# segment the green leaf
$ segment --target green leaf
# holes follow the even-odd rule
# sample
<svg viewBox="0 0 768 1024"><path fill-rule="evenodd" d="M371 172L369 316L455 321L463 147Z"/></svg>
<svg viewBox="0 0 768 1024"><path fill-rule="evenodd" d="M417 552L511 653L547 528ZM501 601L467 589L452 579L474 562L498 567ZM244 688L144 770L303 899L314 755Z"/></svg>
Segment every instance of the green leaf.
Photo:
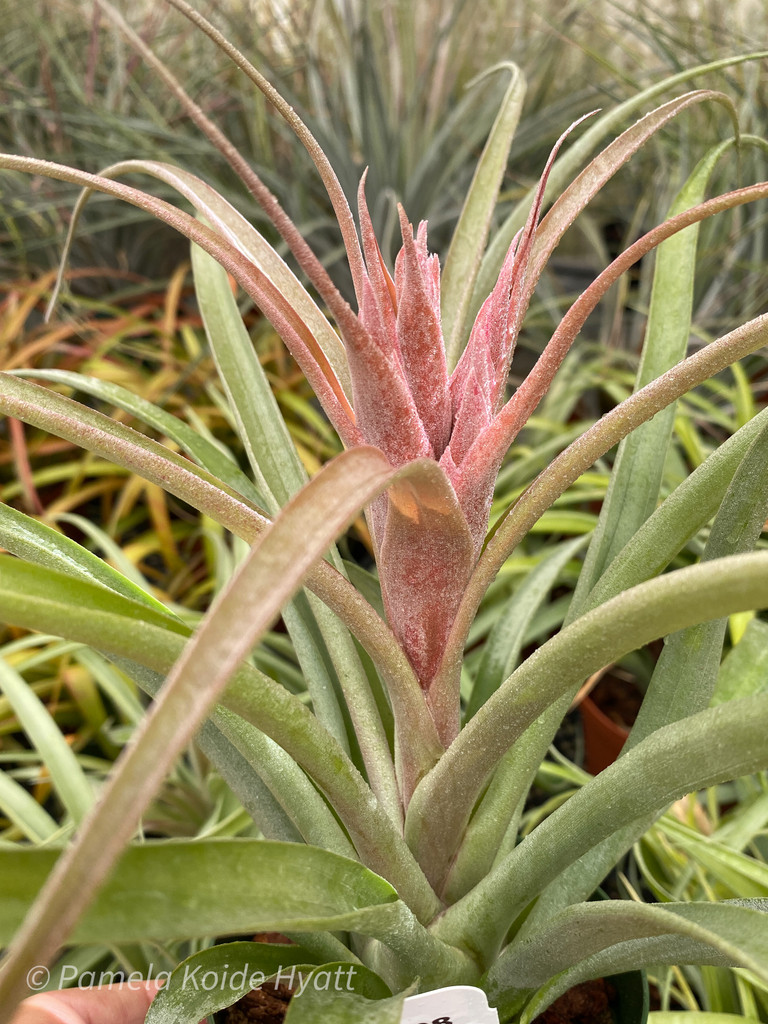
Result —
<svg viewBox="0 0 768 1024"><path fill-rule="evenodd" d="M491 999L500 987L533 988L546 984L551 978L597 953L602 953L623 942L675 934L693 942L688 945L710 947L731 960L754 971L761 978L768 979L768 934L766 908L736 906L725 903L719 904L682 902L650 905L627 900L610 900L579 904L562 911L523 942L511 944L495 963L488 976ZM637 967L647 966L650 961L646 960Z"/></svg>
<svg viewBox="0 0 768 1024"><path fill-rule="evenodd" d="M0 374L0 411L72 441L136 473L186 501L250 543L265 529L269 521L239 495L187 460L143 435L50 390L5 374ZM328 565L321 563L310 573L308 585L351 629L375 661L390 689L393 701L403 703L402 717L420 724L423 736L428 736L428 723L418 707L424 710L419 687L409 663L386 625L354 588Z"/></svg>
<svg viewBox="0 0 768 1024"><path fill-rule="evenodd" d="M126 642L140 649L141 629L154 627L176 639L189 637L192 631L190 627L172 615L162 605L160 612L148 604L118 593L99 584L7 555L0 555L0 616L9 624L22 625L31 621L32 607L40 608L38 624L48 620L53 627L50 631L66 638L96 645L100 636L99 631L86 632L78 626L91 621L101 628L105 649L110 650L112 640L108 623L112 617L123 620L124 625L136 628ZM118 649L115 653L128 653Z"/></svg>
<svg viewBox="0 0 768 1024"><path fill-rule="evenodd" d="M213 722L209 720L203 724L195 740L239 800L257 827L266 839L300 843L302 837L262 778L254 764L253 749L248 750L249 757L244 756ZM127 658L113 657L116 663L142 690L153 698L158 694L163 682L163 676ZM89 659L98 657L93 651L82 649ZM282 794L281 787L276 787L276 793ZM288 787L292 781L288 772Z"/></svg>
<svg viewBox="0 0 768 1024"><path fill-rule="evenodd" d="M290 1002L284 1024L327 1024L331 1021L335 1024L400 1024L404 1003L407 993L403 992L395 996L374 998L352 991L336 989L336 965L327 965L317 969L304 979L305 987L301 993L297 990ZM346 980L345 971L341 976L343 985ZM350 968L356 974L359 968Z"/></svg>
<svg viewBox="0 0 768 1024"><path fill-rule="evenodd" d="M267 509L273 516L307 481L307 475L297 453L228 283L226 271L211 257L197 246L192 246L191 251L196 293L209 344L238 426L238 430L260 490L268 499Z"/></svg>
<svg viewBox="0 0 768 1024"><path fill-rule="evenodd" d="M768 422L768 409L763 411L724 442L666 498L612 562L589 595L588 608L593 608L624 590L660 573L683 547L716 513L739 465L749 447Z"/></svg>
<svg viewBox="0 0 768 1024"><path fill-rule="evenodd" d="M723 660L711 700L712 706L741 697L764 692L768 687L768 624L758 619L751 619L741 639Z"/></svg>
<svg viewBox="0 0 768 1024"><path fill-rule="evenodd" d="M268 510L274 515L306 482L307 477L233 297L224 269L198 246L191 247L197 295L209 343L238 424L239 431L261 490L268 496ZM300 597L283 613L313 702L313 710L329 731L348 749L346 729L339 696L342 690L372 787L396 822L401 822L402 809L386 736L368 681L351 638L335 616L319 602ZM330 558L337 570L343 571L342 561L334 550Z"/></svg>
<svg viewBox="0 0 768 1024"><path fill-rule="evenodd" d="M737 460L743 460L747 443L753 444L765 427L768 414L764 412L726 442L660 506L616 559L590 596L590 605L598 603L658 572L721 504L726 487L731 486L734 503L748 511L763 478L758 462L745 467L746 478L736 483ZM474 815L451 875L451 891L459 883L464 863L471 865L469 878L480 879L478 865L483 863L473 851L484 831L486 814L491 827L498 828L498 807L510 805L524 793L553 736L569 701L568 697L556 704L530 727L503 760L478 811ZM590 866L580 863L570 868L557 880L552 891L541 896L530 919L534 921L565 905L567 900L586 898L620 856L629 848L636 837L633 828L623 840L619 834L588 855ZM507 852L514 846L516 836L510 830L507 844L489 843L490 850ZM736 524L723 524L720 533L727 540ZM699 675L694 671L688 675L694 685L695 695L699 693ZM755 517L753 528L759 528L759 502L753 509ZM700 702L686 714L704 705ZM718 647L713 656L719 661Z"/></svg>
<svg viewBox="0 0 768 1024"><path fill-rule="evenodd" d="M543 716L529 727L502 759L481 802L476 809L451 867L444 894L449 903L455 902L480 880L500 854L507 836L516 835L521 803L544 756L562 716L548 728L549 716ZM560 545L532 570L507 604L485 645L481 663L468 705L467 719L491 696L516 666L529 625L565 565L584 543L583 537Z"/></svg>
<svg viewBox="0 0 768 1024"><path fill-rule="evenodd" d="M586 542L580 537L575 540L559 545L531 571L506 604L483 649L483 654L465 716L465 721L469 720L511 673L517 664L527 629L566 564Z"/></svg>
<svg viewBox="0 0 768 1024"><path fill-rule="evenodd" d="M421 462L393 471L385 457L375 449L357 448L334 459L286 508L254 546L227 590L218 597L192 641L188 643L129 749L117 765L94 812L54 870L9 955L0 988L7 1004L24 992L24 976L31 965L50 954L61 943L107 875L173 761L189 741L245 657L301 583L305 575L362 506L374 499L395 479L420 469ZM410 852L389 823L384 835L394 855L386 866L403 896L421 920L430 920L439 904ZM380 857L382 837L377 838ZM245 619L242 608L250 609Z"/></svg>
<svg viewBox="0 0 768 1024"><path fill-rule="evenodd" d="M433 931L445 941L455 941L460 936L489 962L515 918L539 892L579 857L621 828L652 815L659 816L669 804L684 794L768 767L768 746L764 743L768 722L768 695L759 695L709 709L657 730L583 787L536 828L461 901L447 910Z"/></svg>
<svg viewBox="0 0 768 1024"><path fill-rule="evenodd" d="M476 168L459 219L455 228L441 278L441 317L449 372L457 364L463 345L462 331L488 236L513 137L518 125L526 89L525 77L516 65L507 63L488 69L480 79L498 70L511 71L511 80Z"/></svg>
<svg viewBox="0 0 768 1024"><path fill-rule="evenodd" d="M6 771L0 771L0 810L32 843L39 843L49 839L59 830L60 826L23 786L19 783Z"/></svg>
<svg viewBox="0 0 768 1024"><path fill-rule="evenodd" d="M612 471L608 490L569 612L568 621L572 621L581 611L590 591L605 569L656 508L666 456L672 432L676 406L673 402L651 420L637 429L620 443ZM695 224L661 243L656 256L652 293L641 359L634 390L639 390L666 371L685 356L690 336L697 245L700 225ZM670 218L703 201L711 175L721 156L734 145L734 140L727 140L711 150L700 162L676 197L668 213Z"/></svg>
<svg viewBox="0 0 768 1024"><path fill-rule="evenodd" d="M48 771L57 795L76 824L80 824L94 803L94 790L71 747L67 743L47 708L27 683L4 659L0 657L0 688L8 700L19 723ZM42 822L37 815L37 824L41 826Z"/></svg>
<svg viewBox="0 0 768 1024"><path fill-rule="evenodd" d="M336 962L323 964L306 972L298 981L296 996L311 989L317 992L330 992L332 987L333 992L341 991L361 996L368 1000L387 1000L392 994L390 989L378 974L361 964L351 963L348 959Z"/></svg>
<svg viewBox="0 0 768 1024"><path fill-rule="evenodd" d="M157 941L252 932L275 931L295 933L349 930L376 938L396 952L398 960L391 969L399 986L410 983L416 975L436 983L447 973L468 984L477 979L477 971L462 954L443 945L418 924L390 884L355 861L307 845L245 839L160 840L126 848L112 873L68 939L75 944ZM54 867L59 850L0 849L0 945L7 946ZM368 975L360 976L365 985L374 984Z"/></svg>
<svg viewBox="0 0 768 1024"><path fill-rule="evenodd" d="M620 973L628 969L639 969L661 963L684 964L721 964L748 968L762 980L768 979L768 931L764 907L754 900L754 907L725 904L686 903L647 905L626 900L576 905L562 912L526 942L514 944L500 957L488 975L489 995L503 1005L508 996L503 990L542 987L525 1010L520 1021L527 1024L571 986L585 979Z"/></svg>
<svg viewBox="0 0 768 1024"><path fill-rule="evenodd" d="M0 619L16 625L46 630L102 648L124 665L127 658L133 664L127 668L149 693L158 693L157 679L150 673L136 675L137 662L156 673L167 674L181 654L190 629L172 619L160 618L150 609L91 584L75 580L8 556L0 556ZM371 797L370 789L339 746L298 698L251 666L242 667L224 694L223 703L280 744L323 790L359 846L383 870L406 855L399 831ZM229 778L238 792L236 769L243 764L242 756L217 732L226 747L216 746L236 775ZM253 809L258 792L240 792L243 803Z"/></svg>
<svg viewBox="0 0 768 1024"><path fill-rule="evenodd" d="M689 627L684 631L667 637L660 658L656 665L644 700L625 749L629 748L659 727L689 715L707 706L714 690L720 663L727 619L721 618ZM735 474L712 526L702 557L703 562L754 549L768 515L768 424L751 445Z"/></svg>
<svg viewBox="0 0 768 1024"><path fill-rule="evenodd" d="M95 680L100 689L117 709L124 720L134 726L138 724L144 714L144 708L137 695L136 689L131 686L129 672L124 674L119 671L102 656L85 647L77 647L74 653L75 660L84 667Z"/></svg>
<svg viewBox="0 0 768 1024"><path fill-rule="evenodd" d="M257 942L232 942L213 946L192 955L179 964L152 1003L144 1024L198 1024L201 1019L219 1010L230 1006L248 992L260 986L270 977L286 968L285 975L291 976L291 966L313 963L315 958L300 945L273 944Z"/></svg>
<svg viewBox="0 0 768 1024"><path fill-rule="evenodd" d="M553 167L544 199L558 195L558 209L547 228L546 239L542 238L541 249L548 256L565 228L611 176L664 123L691 103L714 97L712 93L697 92L687 94L652 111L601 151L595 159L572 181L573 176L605 138L654 99L675 86L692 80L703 73L768 56L768 51L759 51L732 57L688 69L642 90L596 119L588 129L558 160ZM472 317L492 287L514 235L523 226L533 194L532 189L517 205L494 237L483 261L469 312Z"/></svg>
<svg viewBox="0 0 768 1024"><path fill-rule="evenodd" d="M671 573L628 590L575 621L543 645L515 671L475 715L417 789L406 814L406 836L434 886L441 886L476 802L503 756L548 707L563 695L576 691L583 679L654 638L731 611L768 606L768 551L710 561ZM713 604L710 594L718 593L718 604Z"/></svg>
<svg viewBox="0 0 768 1024"><path fill-rule="evenodd" d="M3 503L0 503L0 546L23 559L103 586L114 592L146 605L167 616L175 618L170 610L140 587L81 545L48 526Z"/></svg>
<svg viewBox="0 0 768 1024"><path fill-rule="evenodd" d="M694 1011L655 1011L648 1015L648 1024L760 1024L757 1018L740 1014L720 1012Z"/></svg>
<svg viewBox="0 0 768 1024"><path fill-rule="evenodd" d="M686 359L664 375L631 396L604 416L552 461L497 523L478 560L468 582L446 644L442 664L431 686L432 704L445 700L457 685L455 677L468 632L483 595L507 558L541 516L585 470L634 429L701 382L765 343L768 333L768 316L763 315L737 329ZM750 190L742 190L742 197Z"/></svg>
<svg viewBox="0 0 768 1024"><path fill-rule="evenodd" d="M51 390L3 372L0 376L0 411L71 441L84 448L127 468L181 498L218 521L239 535L252 539L269 522L242 497L206 471L198 468L188 460L142 434Z"/></svg>
<svg viewBox="0 0 768 1024"><path fill-rule="evenodd" d="M217 708L213 714L213 721L223 734L256 772L276 797L306 843L349 857L356 857L354 848L320 793L291 757L276 743L241 717L224 708Z"/></svg>
<svg viewBox="0 0 768 1024"><path fill-rule="evenodd" d="M248 932L281 931L355 930L365 934L387 933L396 921L409 916L391 885L355 861L306 845L245 839L187 840L156 841L129 847L119 859L115 871L71 934L72 943L119 943L151 940L158 941ZM59 850L0 849L2 912L0 916L0 944L7 947L59 855Z"/></svg>
<svg viewBox="0 0 768 1024"><path fill-rule="evenodd" d="M191 426L167 411L115 383L74 372L54 369L22 369L11 371L16 376L28 379L42 379L69 386L75 390L96 397L129 413L141 422L153 428L174 441L193 458L198 465L217 477L248 500L263 506L265 502L264 496L255 488L252 482L237 466L232 457L223 453L219 447L209 441Z"/></svg>
<svg viewBox="0 0 768 1024"><path fill-rule="evenodd" d="M693 860L704 866L710 876L730 887L733 893L745 897L768 898L768 864L750 855L739 852L718 841L717 836L705 836L684 826L670 815L666 815L654 826L670 839L675 846L687 852Z"/></svg>
<svg viewBox="0 0 768 1024"><path fill-rule="evenodd" d="M340 993L363 996L367 1002L374 999L384 1000L391 996L389 989L375 973L355 961L342 961L317 965L317 959L302 945L271 944L256 942L238 942L217 945L187 958L172 973L168 983L153 1001L145 1024L197 1024L202 1017L229 1006L252 989L262 987L266 990L282 985L294 990L294 999L299 1000L312 991L338 997Z"/></svg>

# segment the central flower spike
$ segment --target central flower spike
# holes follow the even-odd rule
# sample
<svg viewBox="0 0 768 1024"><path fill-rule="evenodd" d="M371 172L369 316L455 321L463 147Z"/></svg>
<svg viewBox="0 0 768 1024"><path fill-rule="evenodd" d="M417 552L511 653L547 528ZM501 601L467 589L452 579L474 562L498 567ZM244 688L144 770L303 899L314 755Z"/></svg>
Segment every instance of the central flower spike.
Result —
<svg viewBox="0 0 768 1024"><path fill-rule="evenodd" d="M372 507L371 520L386 613L425 690L438 668L448 633L486 531L495 473L486 473L479 488L471 486L462 467L467 456L490 422L503 394L511 353L508 333L510 284L514 268L513 256L508 257L497 286L479 316L468 347L451 380L448 376L440 317L440 269L438 257L427 252L427 225L422 221L415 236L401 208L400 215L403 244L396 261L393 280L380 254L365 199L363 178L358 195L365 267L360 319L367 340L348 353L357 426L367 442L380 448L395 466L426 457L436 462L432 472L395 488Z"/></svg>
<svg viewBox="0 0 768 1024"><path fill-rule="evenodd" d="M365 174L359 186L358 203L364 264L359 315L361 330L347 345L356 426L365 442L379 448L396 467L418 459L432 459L434 467L394 487L371 507L370 516L384 603L390 624L426 690L437 671L463 593L485 537L496 477L509 442L507 430L493 429L505 399L506 384L517 337L533 286L527 275L544 187L557 147L547 165L526 224L511 245L494 288L478 313L466 348L452 376L448 375L440 313L440 269L438 257L428 252L426 221L415 231L399 207L402 247L396 259L393 278L382 259L365 198Z"/></svg>

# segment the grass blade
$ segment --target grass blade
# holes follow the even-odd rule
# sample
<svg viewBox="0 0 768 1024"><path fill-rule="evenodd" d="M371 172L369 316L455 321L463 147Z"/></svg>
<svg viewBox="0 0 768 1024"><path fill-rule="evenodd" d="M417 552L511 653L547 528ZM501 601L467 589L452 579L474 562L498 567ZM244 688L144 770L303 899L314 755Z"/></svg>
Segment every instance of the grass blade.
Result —
<svg viewBox="0 0 768 1024"><path fill-rule="evenodd" d="M21 784L15 781L7 771L0 771L0 810L23 834L32 843L38 844L50 839L60 830L60 826Z"/></svg>
<svg viewBox="0 0 768 1024"><path fill-rule="evenodd" d="M94 804L94 791L75 754L65 740L47 708L18 673L4 660L0 657L0 688L10 703L21 727L47 769L56 793L74 822L79 826Z"/></svg>

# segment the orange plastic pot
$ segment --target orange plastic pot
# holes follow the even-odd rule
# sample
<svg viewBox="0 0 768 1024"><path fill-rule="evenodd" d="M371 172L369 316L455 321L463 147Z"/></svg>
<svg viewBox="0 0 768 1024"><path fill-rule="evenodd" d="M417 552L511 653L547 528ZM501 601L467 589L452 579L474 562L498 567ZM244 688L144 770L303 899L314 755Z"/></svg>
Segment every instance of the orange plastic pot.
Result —
<svg viewBox="0 0 768 1024"><path fill-rule="evenodd" d="M579 704L583 726L585 757L584 769L593 775L598 774L617 759L629 734L629 729L616 723L605 714L588 695Z"/></svg>

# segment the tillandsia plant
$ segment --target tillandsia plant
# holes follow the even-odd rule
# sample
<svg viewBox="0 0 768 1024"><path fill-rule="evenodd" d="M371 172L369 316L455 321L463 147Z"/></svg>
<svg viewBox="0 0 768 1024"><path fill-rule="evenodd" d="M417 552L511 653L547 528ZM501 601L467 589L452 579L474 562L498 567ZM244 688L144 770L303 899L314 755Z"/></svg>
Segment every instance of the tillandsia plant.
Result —
<svg viewBox="0 0 768 1024"><path fill-rule="evenodd" d="M722 94L697 89L654 109L586 162L605 136L660 92L708 69L693 69L594 120L558 160L559 141L525 210L514 212L485 249L524 88L516 73L486 145L442 272L421 224L415 231L401 211L402 247L392 272L381 257L360 184L358 228L327 160L298 117L248 61L184 0L169 1L224 49L285 117L315 160L338 218L355 288L357 310L342 298L303 238L247 163L106 0L98 2L228 160L267 212L337 328L283 260L229 204L189 170L131 160L94 175L26 157L1 156L0 167L67 180L132 202L190 238L196 291L212 352L251 463L250 476L187 423L113 385L65 371L15 371L0 378L0 407L6 415L66 438L165 488L249 544L251 549L196 631L142 587L52 528L5 505L0 511L0 612L5 621L94 647L156 698L96 801L82 787L65 803L71 843L2 847L0 941L8 947L0 978L0 1022L27 993L26 974L66 942L119 944L281 930L294 946L231 943L204 949L178 968L148 1014L151 1022L194 1022L238 999L254 976L301 964L326 982L303 986L288 1006L287 1021L400 1021L407 996L454 984L478 986L504 1021L529 1021L574 982L658 963L735 965L768 983L765 901L681 902L589 901L605 874L676 798L768 767L768 694L755 691L710 707L729 615L768 606L768 552L754 550L768 512L768 412L753 416L656 508L677 398L768 343L768 315L760 316L687 356L698 223L768 195L768 182L704 200L712 169L739 141L728 138L702 157L665 220L619 255L572 304L532 371L507 400L509 365L536 282L560 238L591 198L638 148L679 114L702 102L731 106ZM589 314L620 274L658 246L654 292L636 392L564 449L488 530L494 482L505 453L540 403ZM625 754L518 841L518 826L527 793L573 695L586 677L659 636L667 639ZM563 628L521 662L527 627L561 573L584 546L582 538L558 545L505 607L473 679L462 681L463 650L483 595L526 534L573 482L620 442L609 489ZM141 816L175 759L195 736L265 838L136 842ZM346 449L308 483L242 323L227 272L265 313L296 358ZM250 652L280 613L292 639L312 707L258 669ZM379 578L343 561L331 545L363 507L367 510ZM28 378L36 376L105 400L170 439L185 455ZM115 179L138 171L170 183L194 207L197 217ZM701 558L683 569L663 571L713 519ZM32 699L8 665L1 680L22 721ZM0 797L22 814L25 795L11 779ZM548 182L558 196L543 219Z"/></svg>

